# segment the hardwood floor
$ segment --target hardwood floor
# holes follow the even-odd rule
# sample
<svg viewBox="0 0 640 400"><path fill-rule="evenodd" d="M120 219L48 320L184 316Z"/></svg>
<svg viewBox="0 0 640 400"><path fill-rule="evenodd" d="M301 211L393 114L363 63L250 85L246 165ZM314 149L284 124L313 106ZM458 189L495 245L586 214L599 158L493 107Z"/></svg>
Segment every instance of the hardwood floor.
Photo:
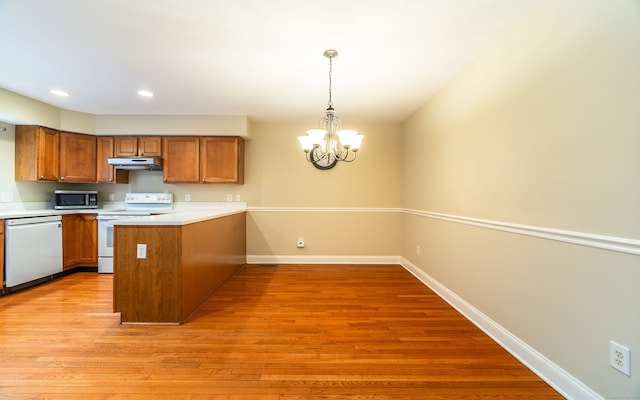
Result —
<svg viewBox="0 0 640 400"><path fill-rule="evenodd" d="M118 314L112 313L112 276L80 272L33 289L0 298L0 399L279 399L283 400L306 399L559 399L563 398L400 266L334 266L303 265L249 266L240 271L183 326L120 326Z"/></svg>

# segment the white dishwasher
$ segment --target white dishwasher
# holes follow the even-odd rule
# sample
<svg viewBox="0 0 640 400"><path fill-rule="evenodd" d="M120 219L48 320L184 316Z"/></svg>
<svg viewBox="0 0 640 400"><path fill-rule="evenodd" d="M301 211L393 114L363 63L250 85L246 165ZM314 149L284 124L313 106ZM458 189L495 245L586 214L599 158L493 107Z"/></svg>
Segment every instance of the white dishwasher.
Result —
<svg viewBox="0 0 640 400"><path fill-rule="evenodd" d="M6 287L8 288L58 273L63 271L62 248L62 225L60 216L47 216L43 217L31 217L6 220L5 239L5 271Z"/></svg>

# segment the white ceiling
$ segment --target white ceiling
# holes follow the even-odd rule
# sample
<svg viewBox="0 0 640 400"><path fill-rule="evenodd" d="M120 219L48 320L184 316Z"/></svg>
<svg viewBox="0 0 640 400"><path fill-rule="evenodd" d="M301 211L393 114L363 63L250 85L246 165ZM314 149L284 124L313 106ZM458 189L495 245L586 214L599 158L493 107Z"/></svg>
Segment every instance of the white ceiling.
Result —
<svg viewBox="0 0 640 400"><path fill-rule="evenodd" d="M333 62L333 101L336 111L345 121L400 122L423 104L440 88L503 35L539 0L160 0L0 0L0 87L66 109L96 114L179 114L246 115L255 120L315 120L321 117L327 105L329 60L323 56L324 49L335 48L340 54ZM52 88L69 91L70 97L60 98L49 93ZM143 88L156 94L152 99L139 97L136 91Z"/></svg>

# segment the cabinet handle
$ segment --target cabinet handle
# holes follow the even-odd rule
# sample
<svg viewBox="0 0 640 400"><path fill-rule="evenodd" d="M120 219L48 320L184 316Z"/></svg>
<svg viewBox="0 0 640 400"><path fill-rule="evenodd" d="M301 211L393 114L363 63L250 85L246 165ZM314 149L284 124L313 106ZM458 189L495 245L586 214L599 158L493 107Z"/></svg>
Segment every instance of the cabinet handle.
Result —
<svg viewBox="0 0 640 400"><path fill-rule="evenodd" d="M63 181L65 179L63 175L61 178L60 176L60 180Z"/></svg>
<svg viewBox="0 0 640 400"><path fill-rule="evenodd" d="M39 177L41 178L40 179L44 180L45 178L45 176L43 175Z"/></svg>

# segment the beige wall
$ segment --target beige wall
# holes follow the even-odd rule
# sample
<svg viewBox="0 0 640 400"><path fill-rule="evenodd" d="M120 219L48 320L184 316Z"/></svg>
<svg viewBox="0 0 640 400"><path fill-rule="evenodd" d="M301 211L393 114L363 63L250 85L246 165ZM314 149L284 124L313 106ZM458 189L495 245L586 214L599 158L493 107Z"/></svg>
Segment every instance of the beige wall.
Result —
<svg viewBox="0 0 640 400"><path fill-rule="evenodd" d="M428 217L428 212L562 230L640 240L640 51L640 4L636 1L546 1L490 52L478 60L405 123L403 135L404 176L403 207L423 212L404 216L403 256L605 398L640 396L640 364L635 357L632 367L633 378L626 377L608 366L609 340L614 340L635 350L640 349L640 271L639 256L509 233ZM422 247L422 256L416 256L416 245Z"/></svg>
<svg viewBox="0 0 640 400"><path fill-rule="evenodd" d="M251 188L248 199L250 207L266 208L268 210L251 212L248 221L248 254L264 256L293 256L302 257L327 256L399 256L401 240L400 231L401 215L397 212L383 212L389 209L398 210L401 206L401 141L399 125L357 123L345 120L344 124L365 134L362 149L356 161L348 164L342 163L327 171L318 170L308 163L299 147L297 138L313 125L301 123L256 123L252 125L252 138L247 147L245 186ZM294 247L299 236L305 237L306 247L302 250ZM307 212L299 208L313 208Z"/></svg>
<svg viewBox="0 0 640 400"><path fill-rule="evenodd" d="M16 124L39 124L57 129L60 128L60 110L56 108L36 100L25 97L4 89L0 88L0 121Z"/></svg>
<svg viewBox="0 0 640 400"><path fill-rule="evenodd" d="M640 7L635 0L547 0L487 55L482 57L401 126L380 124L344 122L366 135L358 161L327 171L317 171L305 161L295 138L310 126L306 123L221 121L215 116L96 116L60 110L0 89L0 121L35 123L67 130L115 134L181 134L179 127L189 134L208 134L246 125L246 173L244 185L164 185L159 172L136 172L128 185L86 185L100 189L102 201L111 192L121 201L127 191L170 191L179 202L188 193L193 201L224 201L227 194L238 195L252 208L248 218L248 252L250 256L306 258L329 257L404 257L604 397L638 396L640 392L638 360L632 366L633 378L628 378L608 367L608 340L613 339L637 352L640 348L639 295L640 270L637 255L536 238L431 218L429 212L630 239L640 240L640 153L640 54ZM47 201L57 184L13 182L13 125L3 124L10 129L0 135L0 191L14 191L17 201ZM302 250L295 247L297 236L304 236L307 246Z"/></svg>
<svg viewBox="0 0 640 400"><path fill-rule="evenodd" d="M47 107L42 110L13 110L17 114L31 113L32 123L45 125L53 114L60 122L52 127L78 132L119 135L124 134L148 135L152 134L184 135L236 134L245 137L245 181L244 185L232 184L164 184L160 171L138 171L130 173L130 184L102 185L76 185L14 181L14 126L3 122L9 129L0 137L2 162L0 191L14 192L15 201L32 202L51 201L51 193L55 188L66 187L96 189L100 192L99 200L105 202L112 193L116 201L123 201L126 192L172 192L176 201L183 201L187 193L193 202L226 201L228 194L247 202L252 209L248 219L248 254L258 256L267 261L284 256L318 261L318 257L337 256L361 257L361 261L371 261L373 256L383 261L392 256L397 260L401 247L401 149L400 124L376 124L345 121L349 128L357 129L366 135L358 160L349 164L341 163L332 170L319 171L306 161L297 139L307 129L315 127L315 120L308 123L250 123L246 117L228 116L198 116L92 115ZM305 237L306 247L299 250L295 245L299 236ZM21 100L28 109L33 102ZM11 100L20 97L12 93Z"/></svg>
<svg viewBox="0 0 640 400"><path fill-rule="evenodd" d="M96 132L102 135L222 135L241 136L245 138L249 138L248 120L246 116L198 115L95 115Z"/></svg>

